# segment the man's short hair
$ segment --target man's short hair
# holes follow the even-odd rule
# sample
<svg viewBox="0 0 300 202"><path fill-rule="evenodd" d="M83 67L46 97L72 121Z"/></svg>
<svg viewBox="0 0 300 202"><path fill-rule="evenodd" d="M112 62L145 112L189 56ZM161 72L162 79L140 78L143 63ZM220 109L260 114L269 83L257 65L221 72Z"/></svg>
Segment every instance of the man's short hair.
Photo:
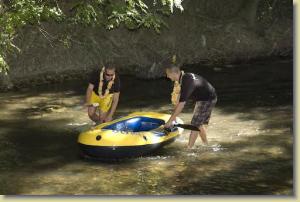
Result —
<svg viewBox="0 0 300 202"><path fill-rule="evenodd" d="M172 72L176 72L180 71L180 67L181 65L177 56L175 55L171 56L173 57L168 57L167 59L162 62L162 64L163 68L171 70Z"/></svg>

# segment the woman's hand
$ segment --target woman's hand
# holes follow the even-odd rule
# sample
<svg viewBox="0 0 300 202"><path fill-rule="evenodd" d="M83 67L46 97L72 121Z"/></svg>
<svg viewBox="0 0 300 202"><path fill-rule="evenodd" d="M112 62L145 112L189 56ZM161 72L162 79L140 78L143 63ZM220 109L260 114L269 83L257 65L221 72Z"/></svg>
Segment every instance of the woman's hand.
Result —
<svg viewBox="0 0 300 202"><path fill-rule="evenodd" d="M108 122L112 121L112 114L111 116L110 114L106 116L104 120L104 122Z"/></svg>

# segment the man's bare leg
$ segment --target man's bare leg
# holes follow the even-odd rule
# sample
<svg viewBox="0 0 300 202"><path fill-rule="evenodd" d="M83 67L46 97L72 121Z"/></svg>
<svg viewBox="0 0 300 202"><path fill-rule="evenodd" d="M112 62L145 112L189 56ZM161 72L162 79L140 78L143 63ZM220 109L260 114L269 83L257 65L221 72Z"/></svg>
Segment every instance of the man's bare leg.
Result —
<svg viewBox="0 0 300 202"><path fill-rule="evenodd" d="M202 125L199 127L200 131L199 135L201 138L202 142L206 145L208 145L208 143L206 135L206 130L204 126Z"/></svg>
<svg viewBox="0 0 300 202"><path fill-rule="evenodd" d="M191 131L189 138L188 149L191 149L193 147L196 140L198 136L198 133L200 132L196 131Z"/></svg>

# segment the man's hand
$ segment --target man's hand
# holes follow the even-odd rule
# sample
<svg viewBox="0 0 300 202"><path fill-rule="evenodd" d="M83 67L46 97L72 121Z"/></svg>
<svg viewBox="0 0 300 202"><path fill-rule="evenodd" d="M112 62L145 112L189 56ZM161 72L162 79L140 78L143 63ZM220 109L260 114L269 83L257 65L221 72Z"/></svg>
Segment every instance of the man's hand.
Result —
<svg viewBox="0 0 300 202"><path fill-rule="evenodd" d="M164 128L171 128L173 124L172 125L172 121L169 120L164 126Z"/></svg>
<svg viewBox="0 0 300 202"><path fill-rule="evenodd" d="M171 128L173 126L172 122L176 120L176 118L178 115L178 113L179 115L184 107L185 103L186 102L179 102L176 106L174 111L171 116L167 122L164 126L166 128Z"/></svg>

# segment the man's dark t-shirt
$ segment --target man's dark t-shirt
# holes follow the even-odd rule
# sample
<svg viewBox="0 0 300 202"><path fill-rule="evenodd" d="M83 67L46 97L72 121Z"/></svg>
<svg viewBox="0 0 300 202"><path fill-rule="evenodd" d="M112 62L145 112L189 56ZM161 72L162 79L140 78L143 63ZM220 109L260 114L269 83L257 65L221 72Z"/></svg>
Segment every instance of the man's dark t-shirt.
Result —
<svg viewBox="0 0 300 202"><path fill-rule="evenodd" d="M101 70L99 69L92 72L89 79L89 83L93 84L94 86L93 91L98 95L99 95L98 92L99 85L100 75ZM110 94L120 92L120 81L119 76L116 72L114 82L110 90L109 91ZM107 90L108 80L107 82L104 78L103 80L102 93L102 95L104 95L106 88ZM105 76L106 75L102 76L105 77Z"/></svg>
<svg viewBox="0 0 300 202"><path fill-rule="evenodd" d="M200 76L196 74L192 73L186 73L182 76L180 76L181 80L181 89L179 102L184 102L188 100L190 98L194 101L209 101L213 100L218 97L214 88L207 80Z"/></svg>

